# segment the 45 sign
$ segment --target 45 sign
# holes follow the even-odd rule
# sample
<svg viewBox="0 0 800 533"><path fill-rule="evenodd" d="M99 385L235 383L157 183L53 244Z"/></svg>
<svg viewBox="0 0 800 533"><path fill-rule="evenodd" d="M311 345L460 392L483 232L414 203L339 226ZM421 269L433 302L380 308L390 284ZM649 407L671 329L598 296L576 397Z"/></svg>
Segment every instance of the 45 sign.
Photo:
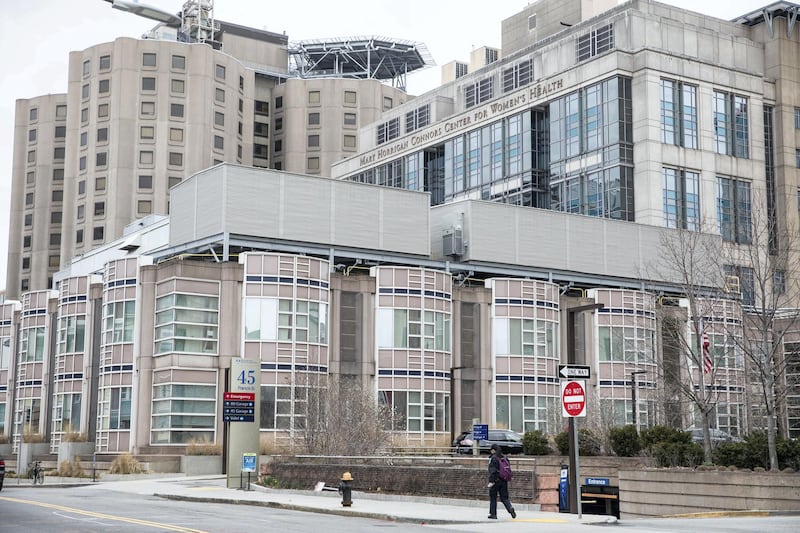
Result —
<svg viewBox="0 0 800 533"><path fill-rule="evenodd" d="M231 360L230 379L230 392L255 392L259 385L259 375L260 367L258 361L241 358L235 358Z"/></svg>
<svg viewBox="0 0 800 533"><path fill-rule="evenodd" d="M236 379L239 384L243 386L251 386L255 384L256 379L255 374L255 370L251 369L249 370L241 370L238 375Z"/></svg>

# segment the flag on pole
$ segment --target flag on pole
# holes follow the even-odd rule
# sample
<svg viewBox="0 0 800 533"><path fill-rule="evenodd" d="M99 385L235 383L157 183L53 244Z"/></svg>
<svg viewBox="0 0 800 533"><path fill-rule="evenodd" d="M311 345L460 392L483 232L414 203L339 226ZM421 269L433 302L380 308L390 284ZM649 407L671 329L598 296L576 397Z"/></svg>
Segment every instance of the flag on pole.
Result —
<svg viewBox="0 0 800 533"><path fill-rule="evenodd" d="M704 332L702 338L703 365L704 369L704 373L709 374L713 367L713 361L710 355L710 340L708 334Z"/></svg>

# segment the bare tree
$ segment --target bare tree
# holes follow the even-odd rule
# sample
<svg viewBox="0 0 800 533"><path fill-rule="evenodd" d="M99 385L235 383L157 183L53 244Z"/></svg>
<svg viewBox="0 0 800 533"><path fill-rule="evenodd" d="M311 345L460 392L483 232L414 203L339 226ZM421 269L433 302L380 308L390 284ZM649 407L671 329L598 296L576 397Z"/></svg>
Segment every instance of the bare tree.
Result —
<svg viewBox="0 0 800 533"><path fill-rule="evenodd" d="M391 411L377 402L373 392L365 389L357 382L342 382L328 377L327 384L323 381L309 388L309 398L304 437L308 453L322 455L372 455L390 441L390 433L386 430L392 417Z"/></svg>
<svg viewBox="0 0 800 533"><path fill-rule="evenodd" d="M665 229L661 234L658 256L649 267L652 271L649 278L666 281L675 287L677 296L675 302L680 304L673 307L664 307L662 318L663 357L658 369L664 384L665 396L672 405L681 406L687 401L700 416L704 439L704 460L711 463L711 449L710 418L719 400L719 393L710 385L714 382L716 366L705 372L703 339L707 326L703 318L713 315L717 307L730 297L725 293L718 261L722 247L722 240L709 232Z"/></svg>
<svg viewBox="0 0 800 533"><path fill-rule="evenodd" d="M721 266L727 273L738 278L745 308L744 326L746 334L742 337L733 337L740 344L736 348L743 353L748 365L750 381L756 385L762 404L767 430L770 470L779 469L776 445L778 430L777 417L788 391L796 390L798 383L792 383L786 371L800 344L799 322L800 311L797 307L800 296L800 262L798 258L800 235L790 226L780 227L760 209L754 209L749 227L745 226L737 236L743 242L736 246L730 246L720 258L724 262ZM753 205L766 205L758 195L754 195Z"/></svg>

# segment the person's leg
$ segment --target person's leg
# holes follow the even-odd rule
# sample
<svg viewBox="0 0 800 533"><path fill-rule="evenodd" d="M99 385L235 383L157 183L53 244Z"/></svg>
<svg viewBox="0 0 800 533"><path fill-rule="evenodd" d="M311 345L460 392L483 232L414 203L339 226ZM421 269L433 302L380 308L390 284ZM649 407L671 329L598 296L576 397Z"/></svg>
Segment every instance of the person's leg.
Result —
<svg viewBox="0 0 800 533"><path fill-rule="evenodd" d="M498 483L495 483L489 490L490 503L489 512L489 517L497 517L497 505L498 487Z"/></svg>
<svg viewBox="0 0 800 533"><path fill-rule="evenodd" d="M507 511L512 517L512 518L516 518L516 513L509 499L508 486L507 482L503 481L500 485L498 489L499 495L502 502Z"/></svg>

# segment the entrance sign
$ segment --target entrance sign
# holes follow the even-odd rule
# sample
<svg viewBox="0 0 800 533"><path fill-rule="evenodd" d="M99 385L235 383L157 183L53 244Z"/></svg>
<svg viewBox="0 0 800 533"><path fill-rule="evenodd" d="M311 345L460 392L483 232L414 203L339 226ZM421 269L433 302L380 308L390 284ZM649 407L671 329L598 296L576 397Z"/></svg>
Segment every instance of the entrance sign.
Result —
<svg viewBox="0 0 800 533"><path fill-rule="evenodd" d="M561 383L562 417L568 418L573 417L586 417L586 406L585 381L569 381Z"/></svg>

